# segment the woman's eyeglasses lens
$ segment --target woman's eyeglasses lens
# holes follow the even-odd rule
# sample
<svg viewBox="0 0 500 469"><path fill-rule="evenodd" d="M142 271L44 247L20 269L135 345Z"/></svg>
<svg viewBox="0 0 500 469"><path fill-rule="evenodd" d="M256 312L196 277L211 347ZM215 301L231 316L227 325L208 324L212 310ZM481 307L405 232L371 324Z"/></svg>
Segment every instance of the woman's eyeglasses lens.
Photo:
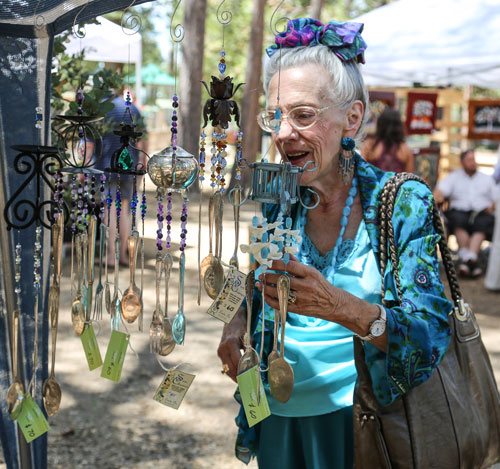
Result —
<svg viewBox="0 0 500 469"><path fill-rule="evenodd" d="M282 114L282 119L286 118L291 126L298 130L303 130L313 126L318 117L319 112L316 108L308 106L300 106L290 110L287 114ZM263 130L272 133L278 124L276 117L276 110L263 110L257 117L258 123Z"/></svg>

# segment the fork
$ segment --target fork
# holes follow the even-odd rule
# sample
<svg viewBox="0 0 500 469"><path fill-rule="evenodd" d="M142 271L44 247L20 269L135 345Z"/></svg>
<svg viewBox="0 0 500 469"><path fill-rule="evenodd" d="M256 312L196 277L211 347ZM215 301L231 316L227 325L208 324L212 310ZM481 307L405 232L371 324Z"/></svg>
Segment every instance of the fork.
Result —
<svg viewBox="0 0 500 469"><path fill-rule="evenodd" d="M150 326L150 353L158 353L161 349L161 337L163 333L163 314L160 303L160 285L163 266L163 257L158 252L156 259L156 264L155 268L156 272L156 305Z"/></svg>
<svg viewBox="0 0 500 469"><path fill-rule="evenodd" d="M102 319L102 305L103 301L104 287L102 283L102 271L103 261L104 245L106 234L106 229L105 225L101 222L100 229L100 249L99 272L99 278L95 293L95 299L93 315L93 320L98 321Z"/></svg>

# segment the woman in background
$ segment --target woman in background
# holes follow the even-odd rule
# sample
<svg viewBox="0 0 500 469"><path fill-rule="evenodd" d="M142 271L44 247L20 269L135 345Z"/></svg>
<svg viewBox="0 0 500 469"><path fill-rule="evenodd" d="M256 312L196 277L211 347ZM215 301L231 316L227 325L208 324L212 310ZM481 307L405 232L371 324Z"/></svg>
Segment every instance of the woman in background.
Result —
<svg viewBox="0 0 500 469"><path fill-rule="evenodd" d="M366 139L362 148L362 154L368 162L381 169L386 171L403 172L414 172L414 160L412 152L405 142L405 134L403 124L398 111L390 108L386 108L377 119L376 132L375 136Z"/></svg>

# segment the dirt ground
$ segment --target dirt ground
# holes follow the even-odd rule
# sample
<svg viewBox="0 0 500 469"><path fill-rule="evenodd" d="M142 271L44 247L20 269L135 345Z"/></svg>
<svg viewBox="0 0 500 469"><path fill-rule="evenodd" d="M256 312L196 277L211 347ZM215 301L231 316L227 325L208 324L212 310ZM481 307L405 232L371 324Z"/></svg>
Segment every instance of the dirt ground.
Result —
<svg viewBox="0 0 500 469"><path fill-rule="evenodd" d="M221 365L216 353L223 323L205 313L211 301L203 291L201 305L197 305L197 242L197 201L194 196L189 215L187 260L185 302L187 329L185 344L177 347L169 356L162 359L163 366L169 368L182 363L181 368L197 376L178 410L168 408L153 400L153 396L165 373L155 356L149 352L149 325L155 302L154 279L154 238L146 239L146 268L144 280L144 332L138 332L136 323L129 326L131 348L127 352L120 383L115 383L100 377L100 369L89 372L79 337L74 334L70 319L71 295L69 281L70 261L68 256L64 264L56 365L56 377L62 388L63 397L60 410L50 421L51 428L48 439L48 467L52 469L62 468L135 469L166 467L177 469L200 469L204 468L235 469L246 467L234 457L234 443L236 432L234 420L238 407L232 396L236 385L220 372ZM482 328L483 339L490 355L500 385L500 295L485 290L482 279L461 282L464 297L472 304ZM223 259L228 260L233 253L234 239L232 208L226 203L224 230ZM111 331L107 314L97 327L98 341L103 359ZM177 310L178 269L176 263L171 280L169 314L173 317ZM256 208L249 201L242 212L240 242L245 242L247 235L247 227ZM145 232L152 237L156 230L153 207L151 203ZM208 228L204 222L202 233L202 258L208 253ZM128 269L120 268L120 285L124 290L128 284ZM241 271L248 271L245 256L240 255ZM0 451L0 469L6 467ZM247 467L256 468L257 464L253 462ZM141 278L138 270L137 284Z"/></svg>

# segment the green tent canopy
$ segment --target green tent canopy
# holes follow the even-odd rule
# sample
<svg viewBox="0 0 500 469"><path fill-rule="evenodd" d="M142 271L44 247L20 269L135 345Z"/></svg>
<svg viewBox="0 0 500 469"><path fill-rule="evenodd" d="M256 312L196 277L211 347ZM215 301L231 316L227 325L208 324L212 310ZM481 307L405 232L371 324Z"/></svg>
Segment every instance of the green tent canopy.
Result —
<svg viewBox="0 0 500 469"><path fill-rule="evenodd" d="M153 63L151 63L141 68L143 69L141 70L142 82L143 84L160 85L169 85L173 86L175 82L175 78L160 69L159 66ZM136 78L134 73L129 76L128 82L135 83Z"/></svg>

